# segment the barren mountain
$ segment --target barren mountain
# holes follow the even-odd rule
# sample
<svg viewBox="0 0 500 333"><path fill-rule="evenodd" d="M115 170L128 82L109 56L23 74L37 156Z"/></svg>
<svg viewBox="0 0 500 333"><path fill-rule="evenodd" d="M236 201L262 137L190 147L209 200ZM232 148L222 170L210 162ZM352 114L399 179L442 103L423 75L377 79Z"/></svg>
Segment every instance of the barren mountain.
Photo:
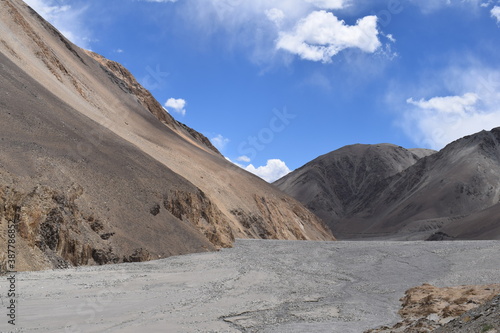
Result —
<svg viewBox="0 0 500 333"><path fill-rule="evenodd" d="M382 182L386 179L399 173L415 163L422 157L436 153L431 150L408 150L392 144L365 145L357 144L344 147L319 157L274 183L280 188L303 203L311 210L328 223L331 228L335 228L337 222L351 215L358 210L365 193L373 191L373 187Z"/></svg>
<svg viewBox="0 0 500 333"><path fill-rule="evenodd" d="M380 160L385 161L386 152L382 157L369 155L366 151L355 150L351 147L345 147L355 158L346 159L346 164L326 163L321 167L324 186L336 188L334 195L324 191L315 191L318 181L299 181L317 173L318 165L317 159L275 183L284 191L299 199L321 217L344 238L376 236L392 236L397 235L424 239L434 233L439 232L438 237L468 239L500 239L500 226L497 219L498 203L500 199L500 127L489 132L485 131L460 139L448 145L439 152L425 157L406 160L402 163L397 158L379 168ZM360 183L357 179L370 179L361 190L352 191L353 186ZM360 170L358 164L350 162L356 160L367 161ZM309 201L297 194L313 191L307 194ZM324 210L334 208L334 213L326 214ZM331 154L338 157L342 149ZM331 204L341 202L340 209ZM322 196L322 200L314 199L317 195Z"/></svg>
<svg viewBox="0 0 500 333"><path fill-rule="evenodd" d="M16 225L17 270L146 260L178 254L212 250L231 245L235 238L258 238L332 240L333 236L325 225L299 203L260 179L236 167L224 159L203 135L174 120L122 65L76 47L20 0L0 1L0 240L4 251L9 223Z"/></svg>

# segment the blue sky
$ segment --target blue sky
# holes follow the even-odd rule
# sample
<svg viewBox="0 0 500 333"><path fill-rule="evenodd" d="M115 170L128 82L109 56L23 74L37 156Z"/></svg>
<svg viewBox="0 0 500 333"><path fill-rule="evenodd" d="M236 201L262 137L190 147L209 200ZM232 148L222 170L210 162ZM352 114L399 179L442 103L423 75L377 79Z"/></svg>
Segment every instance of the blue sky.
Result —
<svg viewBox="0 0 500 333"><path fill-rule="evenodd" d="M227 158L269 181L273 180L319 156L348 144L389 142L409 148L418 147L438 149L463 136L500 125L500 0L169 0L28 0L29 4L79 46L90 49L126 66L175 118L208 136Z"/></svg>

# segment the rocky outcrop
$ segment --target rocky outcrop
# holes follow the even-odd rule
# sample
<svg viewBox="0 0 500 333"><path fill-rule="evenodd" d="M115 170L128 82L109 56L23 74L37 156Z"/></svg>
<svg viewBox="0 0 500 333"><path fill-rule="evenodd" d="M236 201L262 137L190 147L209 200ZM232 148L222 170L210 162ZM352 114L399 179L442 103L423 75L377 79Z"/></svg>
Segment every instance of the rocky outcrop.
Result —
<svg viewBox="0 0 500 333"><path fill-rule="evenodd" d="M7 224L12 223L16 226L17 236L16 242L43 256L44 261L50 262L53 267L62 268L66 267L93 264L103 264L120 261L109 245L108 241L113 234L105 222L97 219L93 216L83 214L79 209L75 201L82 193L83 189L76 184L65 194L45 186L38 186L28 193L23 193L8 187L0 186L0 211L2 238L4 237ZM28 262L30 253L19 252L21 266ZM106 256L98 255L106 252Z"/></svg>
<svg viewBox="0 0 500 333"><path fill-rule="evenodd" d="M402 302L402 307L399 313L404 320L391 327L383 327L367 331L364 333L390 333L407 332L416 333L439 332L486 332L489 330L454 330L455 327L462 326L484 316L483 321L477 323L479 327L487 327L488 323L492 325L491 328L498 328L499 320L498 311L496 314L496 322L491 318L487 318L486 314L491 315L496 306L498 310L498 303L490 304L477 310L479 306L489 302L497 296L500 292L500 285L460 286L456 287L438 288L428 284L409 289L401 300ZM481 315L474 315L472 313L481 313Z"/></svg>
<svg viewBox="0 0 500 333"><path fill-rule="evenodd" d="M474 333L478 332L483 333L496 333L500 332L500 295L499 295L484 304L465 313L458 318L450 322L442 327L435 330L436 333Z"/></svg>
<svg viewBox="0 0 500 333"><path fill-rule="evenodd" d="M214 205L204 192L198 189L197 193L188 192L177 190L172 190L164 196L163 205L165 209L180 220L190 223L202 231L209 241L217 247L230 247L234 241L234 237L230 226L231 222L216 205ZM159 205L153 210L159 209Z"/></svg>

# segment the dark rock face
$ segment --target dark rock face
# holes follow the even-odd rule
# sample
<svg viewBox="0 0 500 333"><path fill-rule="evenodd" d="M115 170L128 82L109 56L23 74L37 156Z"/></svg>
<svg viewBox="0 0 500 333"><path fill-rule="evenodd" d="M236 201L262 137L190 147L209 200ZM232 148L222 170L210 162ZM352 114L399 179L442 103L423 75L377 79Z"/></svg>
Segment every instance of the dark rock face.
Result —
<svg viewBox="0 0 500 333"><path fill-rule="evenodd" d="M75 201L79 196L69 197L48 187L38 187L27 193L21 193L10 188L1 187L0 202L2 207L0 215L8 221L13 221L17 227L17 233L20 237L20 243L25 242L30 246L36 248L48 257L55 267L79 265L85 265L91 263L93 258L96 263L106 263L110 260L105 260L100 253L110 252L102 250L108 246L98 232L110 229L94 220L92 216L87 216L80 211ZM108 239L115 233L110 232Z"/></svg>
<svg viewBox="0 0 500 333"><path fill-rule="evenodd" d="M446 233L450 239L500 239L500 224L498 219L500 191L500 128L484 131L453 142L437 153L426 151L413 151L389 145L360 145L348 146L318 158L274 183L286 193L292 195L324 219L340 238L351 238L385 236L418 237L423 240L438 232Z"/></svg>
<svg viewBox="0 0 500 333"><path fill-rule="evenodd" d="M450 236L443 232L439 231L440 232L435 233L425 240L430 241L440 241L453 240L454 238Z"/></svg>
<svg viewBox="0 0 500 333"><path fill-rule="evenodd" d="M441 327L434 331L437 333L473 333L477 332L484 333L494 333L500 331L500 295L494 298L490 301L477 308L471 310L462 315L458 318Z"/></svg>
<svg viewBox="0 0 500 333"><path fill-rule="evenodd" d="M135 249L133 253L129 256L128 257L123 259L124 262L138 262L147 261L151 260L151 256L149 252L145 249L141 248L137 249Z"/></svg>
<svg viewBox="0 0 500 333"><path fill-rule="evenodd" d="M229 220L216 205L214 205L204 192L198 189L197 193L186 192L178 190L171 191L168 195L165 195L163 204L165 209L178 219L187 222L200 229L203 233L215 246L222 247L228 247L233 243L234 239Z"/></svg>

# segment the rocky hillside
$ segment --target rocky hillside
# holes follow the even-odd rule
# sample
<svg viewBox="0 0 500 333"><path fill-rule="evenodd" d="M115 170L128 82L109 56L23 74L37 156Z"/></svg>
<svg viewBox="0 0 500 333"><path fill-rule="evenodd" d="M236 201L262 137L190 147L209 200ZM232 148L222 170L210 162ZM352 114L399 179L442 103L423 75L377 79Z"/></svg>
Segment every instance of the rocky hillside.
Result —
<svg viewBox="0 0 500 333"><path fill-rule="evenodd" d="M354 214L363 211L364 200L366 193L370 193L382 188L385 180L401 172L414 164L421 158L435 153L435 151L422 149L410 150L391 144L385 144L369 145L357 144L348 146L321 156L275 182L278 187L303 203L326 222L333 229L337 227L343 219L348 218Z"/></svg>
<svg viewBox="0 0 500 333"><path fill-rule="evenodd" d="M256 238L330 240L334 239L328 227L299 203L260 179L242 170L225 160L203 135L174 120L122 65L76 47L20 0L0 1L0 245L6 243L8 224L15 224L17 231L17 269L21 270L146 260L179 254L214 250L220 247L230 246L235 238Z"/></svg>
<svg viewBox="0 0 500 333"><path fill-rule="evenodd" d="M473 333L477 332L484 333L496 333L500 332L500 294L486 303L463 314L459 317L434 331L437 333Z"/></svg>
<svg viewBox="0 0 500 333"><path fill-rule="evenodd" d="M424 333L430 332L451 333L465 332L476 333L497 332L500 327L500 295L500 285L461 286L455 287L438 288L431 285L425 284L421 286L409 289L401 300L402 306L399 315L404 319L391 327L383 327L367 331L364 333L397 333L401 332Z"/></svg>
<svg viewBox="0 0 500 333"><path fill-rule="evenodd" d="M320 216L343 238L399 235L411 239L425 239L435 233L449 239L500 239L500 226L496 218L498 209L497 205L500 199L500 127L491 131L484 131L458 140L450 144L437 153L422 157L416 154L414 159L399 160L395 158L387 161L387 151L378 150L376 155L371 155L366 151L361 151L350 146L329 154L344 159L345 163L340 165L336 160L327 160L320 158L276 182L279 188L300 200ZM318 178L324 183L323 188L318 190ZM348 150L352 157L346 157L342 150ZM334 188L333 192L324 190L325 187ZM307 193L307 201L299 193ZM365 161L361 166L354 162ZM364 184L360 191L357 184Z"/></svg>

